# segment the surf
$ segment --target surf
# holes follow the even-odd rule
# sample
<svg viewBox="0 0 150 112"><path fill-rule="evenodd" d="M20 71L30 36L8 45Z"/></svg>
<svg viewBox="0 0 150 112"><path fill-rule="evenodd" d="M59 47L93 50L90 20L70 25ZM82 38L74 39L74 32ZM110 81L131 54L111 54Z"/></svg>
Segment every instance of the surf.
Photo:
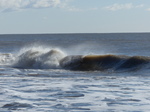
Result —
<svg viewBox="0 0 150 112"><path fill-rule="evenodd" d="M57 49L50 49L44 50L36 48L30 48L32 49L23 50L25 51L21 53L17 56L16 57L15 61L13 62L12 67L16 68L25 69L58 69L60 68L59 63L60 60L66 56L61 50Z"/></svg>
<svg viewBox="0 0 150 112"><path fill-rule="evenodd" d="M139 70L146 67L147 66L149 66L150 61L150 57L142 56L137 56L117 55L110 54L104 55L68 55L62 51L63 50L57 48L53 48L45 50L39 49L31 49L31 48L23 51L18 55L12 65L12 67L16 68L25 69L63 69L77 71L106 71L111 70L116 71L123 70L132 71Z"/></svg>
<svg viewBox="0 0 150 112"><path fill-rule="evenodd" d="M24 48L23 48L13 54L11 53L1 53L0 56L0 65L3 66L7 65L13 68L24 69L61 69L75 71L111 71L109 70L116 71L134 71L145 70L150 68L150 57L148 56L130 56L126 55L106 54L102 54L98 55L92 54L93 55L86 54L82 54L82 51L79 55L75 55L73 52L73 56L68 50L69 53L68 53L60 48L49 47L45 46L29 46Z"/></svg>

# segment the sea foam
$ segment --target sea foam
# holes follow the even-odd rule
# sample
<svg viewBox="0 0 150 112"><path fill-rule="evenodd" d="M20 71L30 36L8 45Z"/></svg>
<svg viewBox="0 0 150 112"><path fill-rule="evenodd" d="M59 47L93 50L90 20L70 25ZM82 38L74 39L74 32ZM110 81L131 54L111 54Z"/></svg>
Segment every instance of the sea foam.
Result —
<svg viewBox="0 0 150 112"><path fill-rule="evenodd" d="M57 48L37 47L27 47L29 48L25 48L21 49L21 50L16 57L16 59L13 64L13 67L25 69L51 69L60 68L59 63L60 60L65 57L65 53L61 51L61 50Z"/></svg>

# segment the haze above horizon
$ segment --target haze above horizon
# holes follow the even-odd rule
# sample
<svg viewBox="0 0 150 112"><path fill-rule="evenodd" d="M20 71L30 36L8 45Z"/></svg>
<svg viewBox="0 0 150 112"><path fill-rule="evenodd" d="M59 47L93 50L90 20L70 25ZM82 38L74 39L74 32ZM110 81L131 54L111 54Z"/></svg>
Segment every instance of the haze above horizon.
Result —
<svg viewBox="0 0 150 112"><path fill-rule="evenodd" d="M0 34L26 34L61 33L109 33L140 32L150 32L150 1L146 0L113 0L109 1L99 0L0 0Z"/></svg>

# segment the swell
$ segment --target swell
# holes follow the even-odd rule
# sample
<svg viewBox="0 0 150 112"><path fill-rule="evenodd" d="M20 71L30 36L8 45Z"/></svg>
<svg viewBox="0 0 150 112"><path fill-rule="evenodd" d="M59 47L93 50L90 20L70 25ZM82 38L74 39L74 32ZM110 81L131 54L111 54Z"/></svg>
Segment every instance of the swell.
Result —
<svg viewBox="0 0 150 112"><path fill-rule="evenodd" d="M60 61L60 65L64 68L70 69L73 70L78 70L85 71L94 70L98 70L102 71L110 69L117 70L121 70L125 69L132 70L137 70L141 68L150 63L150 57L138 56L131 56L133 57L121 55L88 55L86 56L68 56L64 58ZM72 61L70 62L68 62L68 59Z"/></svg>
<svg viewBox="0 0 150 112"><path fill-rule="evenodd" d="M144 69L148 67L149 69L150 57L140 56L134 56L116 55L75 55L71 55L65 56L67 55L60 50L58 49L52 49L44 51L32 49L30 49L22 53L18 56L16 56L13 63L11 61L11 66L15 68L26 69L67 69L71 70L88 71L92 71L96 70L100 71L111 70L116 70L114 71L121 70L137 70Z"/></svg>

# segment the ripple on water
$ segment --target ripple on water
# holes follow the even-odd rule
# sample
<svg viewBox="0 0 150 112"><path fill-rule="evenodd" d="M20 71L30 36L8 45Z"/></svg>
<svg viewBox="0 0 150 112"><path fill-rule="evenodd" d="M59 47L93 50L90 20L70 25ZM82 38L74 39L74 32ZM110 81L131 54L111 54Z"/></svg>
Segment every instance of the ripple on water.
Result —
<svg viewBox="0 0 150 112"><path fill-rule="evenodd" d="M127 99L117 98L113 99L106 98L101 101L107 102L108 107L109 106L120 105L135 105L133 104L138 103L142 101L138 99Z"/></svg>
<svg viewBox="0 0 150 112"><path fill-rule="evenodd" d="M21 108L32 108L33 106L29 104L25 103L14 102L12 103L6 104L1 108L6 108L10 110L17 110Z"/></svg>
<svg viewBox="0 0 150 112"><path fill-rule="evenodd" d="M88 104L84 103L78 103L74 104L76 103L69 105L61 104L57 104L51 107L57 109L58 109L62 110L61 109L69 111L70 110L82 111L86 111L91 110L91 109L87 107L91 105L87 103Z"/></svg>
<svg viewBox="0 0 150 112"><path fill-rule="evenodd" d="M80 97L84 97L84 94L80 93L77 91L63 91L59 92L55 94L51 95L52 96L60 98L73 98Z"/></svg>

